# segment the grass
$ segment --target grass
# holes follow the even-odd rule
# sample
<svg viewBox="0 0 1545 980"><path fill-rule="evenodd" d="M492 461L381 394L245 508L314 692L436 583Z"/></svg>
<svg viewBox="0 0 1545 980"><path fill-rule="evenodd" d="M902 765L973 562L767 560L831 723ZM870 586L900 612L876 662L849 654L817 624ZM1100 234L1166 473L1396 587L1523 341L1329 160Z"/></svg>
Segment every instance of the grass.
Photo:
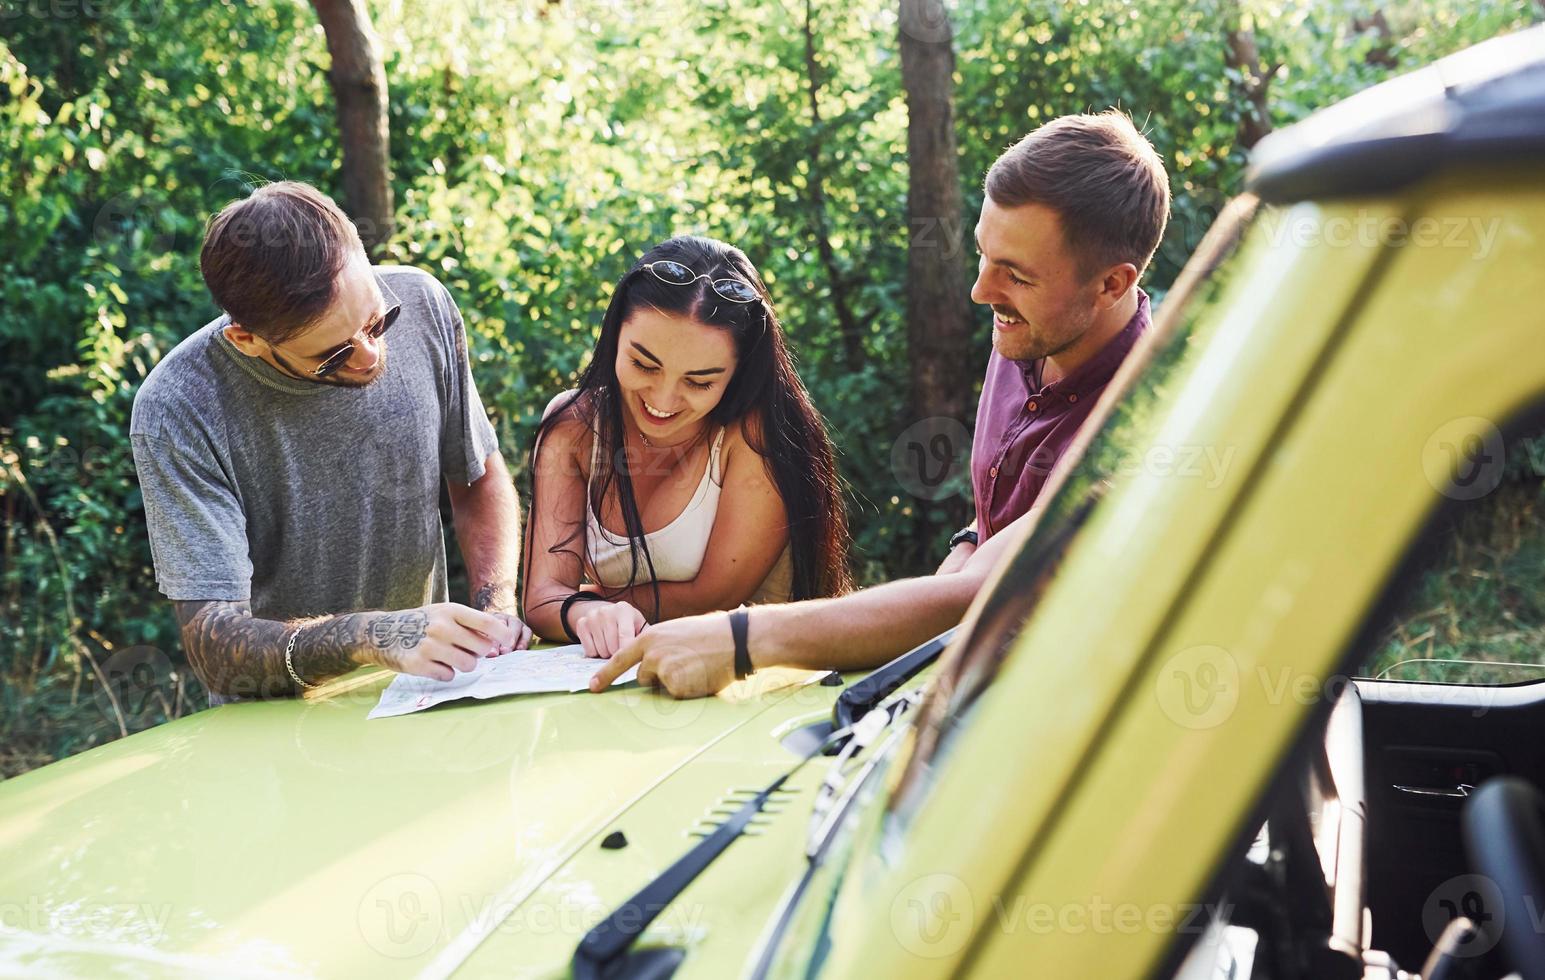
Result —
<svg viewBox="0 0 1545 980"><path fill-rule="evenodd" d="M1450 520L1442 541L1426 555L1427 565L1391 620L1364 674L1398 680L1483 684L1512 683L1545 678L1545 482L1528 467L1510 474L1497 489Z"/></svg>
<svg viewBox="0 0 1545 980"><path fill-rule="evenodd" d="M163 657L157 660L136 658L134 651L126 651L126 657L106 657L105 665L59 670L44 675L29 691L7 686L0 694L0 781L93 747L191 713L207 706L205 690L185 664L174 665Z"/></svg>

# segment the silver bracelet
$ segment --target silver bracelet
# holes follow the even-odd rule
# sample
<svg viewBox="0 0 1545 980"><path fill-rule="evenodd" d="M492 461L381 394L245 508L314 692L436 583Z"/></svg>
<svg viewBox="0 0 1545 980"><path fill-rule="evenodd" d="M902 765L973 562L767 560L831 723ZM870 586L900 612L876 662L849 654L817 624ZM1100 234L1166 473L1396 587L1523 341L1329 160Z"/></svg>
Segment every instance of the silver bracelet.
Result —
<svg viewBox="0 0 1545 980"><path fill-rule="evenodd" d="M297 628L290 637L285 650L285 665L290 676L297 685L304 689L314 689L319 686L304 681L297 672L292 661L292 656L297 639L306 627L302 626Z"/></svg>

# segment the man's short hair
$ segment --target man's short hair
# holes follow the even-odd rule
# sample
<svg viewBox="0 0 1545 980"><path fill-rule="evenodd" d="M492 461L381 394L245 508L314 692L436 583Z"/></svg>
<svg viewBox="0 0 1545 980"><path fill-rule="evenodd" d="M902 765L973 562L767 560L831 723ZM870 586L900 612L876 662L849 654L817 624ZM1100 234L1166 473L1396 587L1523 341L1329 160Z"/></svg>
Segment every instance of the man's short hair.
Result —
<svg viewBox="0 0 1545 980"><path fill-rule="evenodd" d="M351 258L364 252L356 227L329 197L305 183L284 181L262 185L245 198L227 205L209 221L200 255L201 274L213 298L236 324L272 343L282 343L304 332L323 315L336 298L339 274Z"/></svg>
<svg viewBox="0 0 1545 980"><path fill-rule="evenodd" d="M1033 203L1048 207L1058 214L1067 245L1077 260L1081 275L1089 276L1115 263L1130 262L1142 273L1156 250L1167 225L1170 197L1167 173L1158 154L1125 113L1114 109L1098 114L1067 115L1051 121L1034 130L1002 154L987 172L985 192L999 206L1011 208Z"/></svg>

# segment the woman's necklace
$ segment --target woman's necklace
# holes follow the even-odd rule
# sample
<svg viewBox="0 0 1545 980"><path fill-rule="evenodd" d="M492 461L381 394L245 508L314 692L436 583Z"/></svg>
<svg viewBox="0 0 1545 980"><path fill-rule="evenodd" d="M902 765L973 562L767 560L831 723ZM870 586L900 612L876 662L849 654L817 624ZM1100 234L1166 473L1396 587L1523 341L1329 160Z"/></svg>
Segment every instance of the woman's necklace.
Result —
<svg viewBox="0 0 1545 980"><path fill-rule="evenodd" d="M661 445L654 442L640 429L631 426L633 434L636 434L644 449L651 452L675 451L678 461L697 442L702 439L706 431L706 427L690 437L679 442L666 445Z"/></svg>

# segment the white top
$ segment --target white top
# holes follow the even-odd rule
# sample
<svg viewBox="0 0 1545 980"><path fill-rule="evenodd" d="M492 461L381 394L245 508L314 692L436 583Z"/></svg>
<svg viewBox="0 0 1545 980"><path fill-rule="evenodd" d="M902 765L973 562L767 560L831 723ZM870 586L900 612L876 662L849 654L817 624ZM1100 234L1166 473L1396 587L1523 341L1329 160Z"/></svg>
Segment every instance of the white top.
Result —
<svg viewBox="0 0 1545 980"><path fill-rule="evenodd" d="M714 439L702 478L691 499L679 515L663 527L644 535L657 581L680 582L694 580L701 569L718 510L723 480L720 461L724 431L721 427ZM591 503L590 485L596 470L599 439L592 437L590 478L587 482L586 505L586 551L599 585L609 589L620 589L636 583L629 580L633 569L629 537L612 534L603 526ZM786 602L791 594L792 578L791 549L786 546L777 563L748 602ZM640 582L647 583L648 569L641 557Z"/></svg>

